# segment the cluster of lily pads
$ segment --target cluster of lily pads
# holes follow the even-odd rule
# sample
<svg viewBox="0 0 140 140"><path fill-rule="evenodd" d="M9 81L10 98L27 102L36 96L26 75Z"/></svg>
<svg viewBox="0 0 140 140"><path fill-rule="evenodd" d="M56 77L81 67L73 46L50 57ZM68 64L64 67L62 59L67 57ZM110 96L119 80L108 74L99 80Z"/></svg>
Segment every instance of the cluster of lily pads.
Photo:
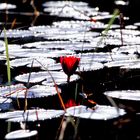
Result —
<svg viewBox="0 0 140 140"><path fill-rule="evenodd" d="M80 74L102 70L106 68L110 69L113 68L119 68L119 70L139 70L140 64L139 56L140 34L139 28L140 24L135 22L133 25L127 25L122 29L121 29L119 13L115 16L108 12L101 12L98 7L90 7L87 2L63 1L50 1L42 4L43 12L48 16L56 16L58 20L54 20L51 25L35 25L25 29L6 29L6 36L3 29L0 35L0 60L4 66L7 66L6 57L5 43L4 39L7 38L11 72L13 75L11 85L6 85L6 83L1 82L0 93L0 120L3 120L8 128L10 122L12 126L16 123L20 124L20 130L8 133L9 132L3 133L6 139L26 137L30 137L37 134L41 137L40 131L30 131L25 127L29 121L33 124L43 121L60 118L64 118L63 123L71 116L77 118L95 120L108 120L120 117L126 114L125 110L114 105L112 101L112 106L104 105L100 105L88 99L87 93L80 93L76 89L76 85L79 84L79 80L83 80ZM84 96L82 99L93 105L92 107L84 105L85 104L74 102L72 98L67 102L63 101L62 95L68 93L63 93L63 88L67 88L73 82L76 96ZM133 100L139 100L139 95L132 94L140 91L120 90L115 92L111 91L103 93L106 96L110 96L114 98ZM16 9L16 5L1 3L0 6L0 10L12 10ZM58 109L54 108L47 108L48 99L52 100L48 104L56 104L62 107ZM110 19L114 16L115 20L111 25L105 21ZM31 100L38 103L28 108ZM40 108L42 102L45 106L44 98L46 101L46 108ZM125 22L129 21L129 17L123 17ZM94 77L87 77L87 79L94 79ZM61 136L63 130L60 130L60 136ZM54 99L58 97L58 101ZM17 106L14 105L16 101ZM22 103L23 108L20 107Z"/></svg>

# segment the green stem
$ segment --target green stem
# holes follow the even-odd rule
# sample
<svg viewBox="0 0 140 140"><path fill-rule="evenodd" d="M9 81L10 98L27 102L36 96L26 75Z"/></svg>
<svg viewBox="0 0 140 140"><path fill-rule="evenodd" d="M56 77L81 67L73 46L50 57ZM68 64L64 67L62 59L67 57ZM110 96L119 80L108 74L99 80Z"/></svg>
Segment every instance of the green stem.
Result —
<svg viewBox="0 0 140 140"><path fill-rule="evenodd" d="M6 29L4 27L4 38L6 50L6 54L7 68L7 73L8 81L8 85L11 85L11 77L10 64L9 55L8 46L8 42L6 34Z"/></svg>

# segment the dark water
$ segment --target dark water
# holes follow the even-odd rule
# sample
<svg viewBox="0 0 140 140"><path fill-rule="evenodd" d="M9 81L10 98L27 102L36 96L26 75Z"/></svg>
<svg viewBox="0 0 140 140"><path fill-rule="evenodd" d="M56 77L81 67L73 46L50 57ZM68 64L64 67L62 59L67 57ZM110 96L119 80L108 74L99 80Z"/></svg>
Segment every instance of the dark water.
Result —
<svg viewBox="0 0 140 140"><path fill-rule="evenodd" d="M140 135L139 131L140 129L139 125L140 119L139 121L139 116L135 116L135 115L131 113L129 117L125 116L124 120L120 123L115 121L93 121L92 123L88 120L81 120L79 127L79 138L76 140L104 140L108 139L115 140L125 140L123 139L132 140L139 140ZM7 29L12 27L12 24L15 19L17 19L13 28L16 29L28 29L28 27L35 25L50 25L53 21L62 20L64 18L58 18L55 16L50 16L46 13L43 12L42 4L47 1L43 0L34 0L34 4L36 8L39 12L39 16L37 17L35 16L33 6L29 3L32 1L28 0L25 3L21 0L4 0L0 2L6 2L17 5L17 9L12 10L8 10L7 14L5 10L0 11L0 16L1 28L2 30L4 26ZM123 75L117 67L113 69L105 69L93 72L87 72L84 78L85 80L85 87L88 92L95 91L94 99L100 104L104 104L108 103L106 98L100 94L104 91L110 89L116 89L116 85L118 89L128 89L128 87L132 89L139 88L139 83L137 82L140 78L138 77L134 78L130 80L124 79L131 76L132 73L126 72L126 77L121 76ZM132 24L136 22L140 22L139 9L140 4L140 0L130 0L128 6L123 6L119 7L114 4L114 0L92 0L86 1L84 2L88 2L91 7L99 7L100 11L107 11L113 13L114 9L119 8L125 16L129 16L129 20L125 21L126 25ZM41 122L43 127L39 128L40 134L40 140L52 140L55 134L53 133L47 136L45 129L49 132L49 131L53 132L54 128L50 126L58 124L54 121L53 123L47 122ZM67 136L64 140L72 140L73 130L70 125L70 130L65 133ZM1 67L0 71L3 75L1 77L6 80L8 80L3 76L6 75L6 67ZM14 76L17 75L16 70L11 70ZM35 128L34 124L31 124L31 128ZM135 74L139 74L139 70L138 72L134 72L133 77ZM93 77L93 79L86 78L88 77ZM55 129L59 127L60 126L56 126ZM111 80L113 82L107 82ZM26 72L26 70L21 72ZM4 122L2 121L1 125ZM2 126L1 128L0 130L2 130ZM2 138L3 139L4 135ZM2 65L3 66L3 62Z"/></svg>
<svg viewBox="0 0 140 140"><path fill-rule="evenodd" d="M31 4L31 0L22 1L23 0L14 0L10 1L6 0L2 0L1 2L5 2L18 5L17 6L17 8L13 10L9 10L7 15L5 11L5 10L0 11L1 16L0 21L1 22L3 23L1 27L6 26L4 27L10 28L12 23L15 18L16 20L16 26L15 24L14 28L23 28L28 27L34 24L35 25L46 25L53 23L51 22L56 20L56 17L50 16L48 16L48 14L43 12L43 9L42 4L47 1L43 0L32 0L33 1L36 8L40 13L36 20L35 19L35 18L33 6ZM100 11L107 11L111 13L113 13L113 12L115 8L119 8L125 16L127 16L131 19L129 20L128 20L126 24L131 24L137 22L139 22L140 18L139 13L139 9L140 1L138 0L127 0L129 1L129 5L125 6L118 6L114 4L114 0L85 0L82 2L87 2L92 7L99 7ZM35 20L35 22L33 21Z"/></svg>

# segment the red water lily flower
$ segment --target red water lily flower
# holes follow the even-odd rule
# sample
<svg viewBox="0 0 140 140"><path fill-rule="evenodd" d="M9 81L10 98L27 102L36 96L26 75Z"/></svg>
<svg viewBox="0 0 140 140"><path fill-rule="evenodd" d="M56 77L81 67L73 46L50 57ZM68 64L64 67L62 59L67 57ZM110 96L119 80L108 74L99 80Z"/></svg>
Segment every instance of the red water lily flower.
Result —
<svg viewBox="0 0 140 140"><path fill-rule="evenodd" d="M71 75L73 75L77 68L79 64L80 60L80 58L73 56L64 56L60 57L60 62L62 66L62 68L65 73L66 75L67 73L68 78L68 82Z"/></svg>
<svg viewBox="0 0 140 140"><path fill-rule="evenodd" d="M96 19L92 18L90 18L91 23L92 22L96 22Z"/></svg>
<svg viewBox="0 0 140 140"><path fill-rule="evenodd" d="M77 106L77 105L74 99L70 99L65 103L65 107L68 108L73 106Z"/></svg>

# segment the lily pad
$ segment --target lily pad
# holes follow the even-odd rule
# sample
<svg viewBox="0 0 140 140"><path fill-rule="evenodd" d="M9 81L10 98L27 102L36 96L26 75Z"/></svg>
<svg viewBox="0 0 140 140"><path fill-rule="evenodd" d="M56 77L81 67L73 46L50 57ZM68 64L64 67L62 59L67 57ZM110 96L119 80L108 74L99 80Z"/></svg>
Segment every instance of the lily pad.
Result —
<svg viewBox="0 0 140 140"><path fill-rule="evenodd" d="M71 116L72 116L84 119L97 120L108 120L112 119L117 118L126 114L126 113L123 109L117 108L111 106L103 105L96 105L93 109L89 109L85 106L81 106L71 107L66 110L66 115Z"/></svg>

